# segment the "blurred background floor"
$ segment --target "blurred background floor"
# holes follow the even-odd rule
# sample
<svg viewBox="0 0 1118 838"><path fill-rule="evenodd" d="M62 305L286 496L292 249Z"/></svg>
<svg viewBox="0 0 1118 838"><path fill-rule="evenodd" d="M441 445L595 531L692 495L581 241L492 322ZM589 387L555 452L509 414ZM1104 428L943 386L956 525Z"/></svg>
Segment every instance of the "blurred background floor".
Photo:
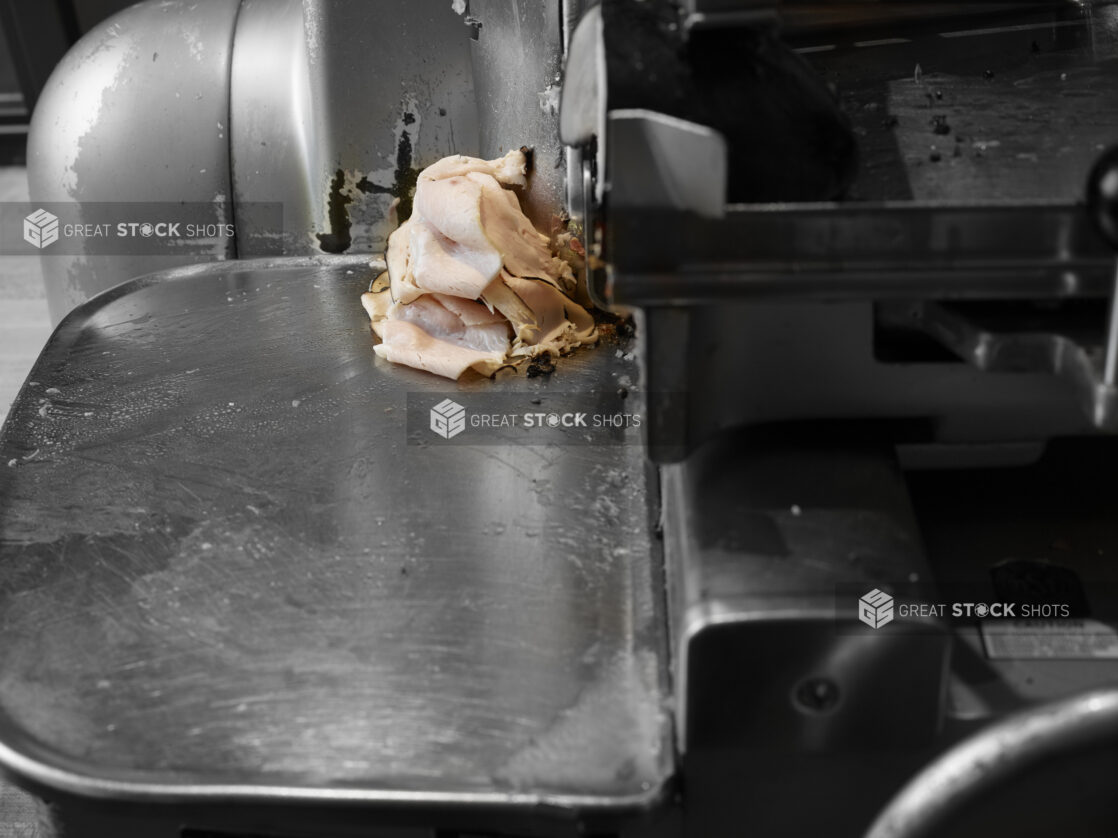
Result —
<svg viewBox="0 0 1118 838"><path fill-rule="evenodd" d="M0 424L5 419L10 405L51 332L51 328L37 256L0 256ZM39 838L49 833L40 828L36 804L32 799L17 789L0 781L0 838ZM26 170L22 167L0 167L0 203L28 200Z"/></svg>
<svg viewBox="0 0 1118 838"><path fill-rule="evenodd" d="M25 379L34 361L51 333L51 326L42 282L39 256L0 256L0 421L6 416L9 408ZM28 200L26 170L22 167L0 167L0 202L19 202Z"/></svg>

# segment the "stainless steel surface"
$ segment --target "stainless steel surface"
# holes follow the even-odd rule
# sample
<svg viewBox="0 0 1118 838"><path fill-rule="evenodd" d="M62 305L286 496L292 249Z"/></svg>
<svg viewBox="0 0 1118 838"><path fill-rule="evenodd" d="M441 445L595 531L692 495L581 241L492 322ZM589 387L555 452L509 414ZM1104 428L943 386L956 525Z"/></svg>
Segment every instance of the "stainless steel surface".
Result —
<svg viewBox="0 0 1118 838"><path fill-rule="evenodd" d="M684 0L681 11L684 26L688 29L707 28L715 28L732 26L774 25L778 19L777 12L783 0Z"/></svg>
<svg viewBox="0 0 1118 838"><path fill-rule="evenodd" d="M41 94L33 116L28 139L28 170L32 202L194 202L214 204L214 222L228 221L231 193L229 163L229 75L234 23L240 3L236 0L172 0L134 5L93 28L61 61ZM166 268L235 256L233 241L219 238L213 246L187 246L174 256L147 256L132 254L63 256L45 254L42 262L51 317L56 324L71 308L126 278ZM103 220L89 215L81 221L93 224Z"/></svg>
<svg viewBox="0 0 1118 838"><path fill-rule="evenodd" d="M451 153L475 155L479 152L478 113L470 60L470 29L445 1L373 4L357 0L243 0L237 20L230 80L231 132L229 139L235 204L280 201L284 203L286 254L344 251L379 254L396 222L389 210L394 200L408 196L416 171ZM250 257L274 253L273 230L240 212L237 219L239 256Z"/></svg>
<svg viewBox="0 0 1118 838"><path fill-rule="evenodd" d="M781 746L800 754L862 749L866 732L898 749L933 742L942 719L949 645L947 629L937 621L902 617L877 630L858 630L857 597L879 586L915 601L933 601L934 588L899 470L884 452L803 441L794 444L725 434L696 451L687 461L662 468L666 564L668 568L675 690L682 751L708 748ZM794 700L797 684L815 676L832 679L843 698L833 713L802 713ZM884 694L874 686L887 676L892 686Z"/></svg>
<svg viewBox="0 0 1118 838"><path fill-rule="evenodd" d="M649 377L652 454L673 461L709 436L727 428L812 420L822 427L841 419L884 420L879 430L897 442L965 444L1046 440L1051 436L1089 434L1097 432L1081 404L1079 391L1067 380L1047 373L985 372L949 356L944 359L891 360L877 355L875 306L869 302L794 303L759 301L675 309L660 306L650 311L671 313L671 326L657 318L646 332Z"/></svg>
<svg viewBox="0 0 1118 838"><path fill-rule="evenodd" d="M235 221L236 235L209 248L189 247L172 258L128 253L43 257L52 316L56 322L71 308L121 280L180 265L234 257L331 252L381 253L395 220L390 208L397 198L407 200L417 170L450 153L477 154L480 150L468 27L446 2L396 3L389 10L356 0L207 0L139 3L95 28L59 64L36 109L28 144L32 201L213 203L215 221ZM276 230L274 215L256 212L252 204L282 202L285 229ZM546 171L534 181L542 184L557 176ZM101 222L91 211L82 220Z"/></svg>
<svg viewBox="0 0 1118 838"><path fill-rule="evenodd" d="M594 4L586 11L572 31L566 51L558 124L560 141L567 146L567 204L584 231L584 240L589 250L595 247L594 204L601 201L601 178L594 175L604 172L606 148L607 73L602 10L600 4Z"/></svg>
<svg viewBox="0 0 1118 838"><path fill-rule="evenodd" d="M910 781L890 803L866 833L866 838L915 838L942 834L967 804L1022 775L1029 769L1053 760L1069 760L1082 753L1105 748L1118 751L1118 689L1102 689L1024 711L994 724L945 753ZM1096 779L1100 785L1113 787L1113 777Z"/></svg>
<svg viewBox="0 0 1118 838"><path fill-rule="evenodd" d="M665 559L668 581L674 688L679 718L683 778L693 834L733 834L726 826L746 819L756 834L786 838L815 834L858 835L901 781L926 759L942 730L951 639L949 629L942 621L896 615L893 622L873 630L857 621L858 599L875 588L886 588L901 600L935 602L934 587L899 471L885 447L801 437L782 440L748 431L711 439L682 463L662 467Z"/></svg>
<svg viewBox="0 0 1118 838"><path fill-rule="evenodd" d="M782 0L684 0L682 7L684 14L719 14L758 10L759 9L775 9L781 5Z"/></svg>
<svg viewBox="0 0 1118 838"><path fill-rule="evenodd" d="M637 305L696 304L738 299L833 300L908 298L1014 298L1044 296L1108 295L1113 257L1084 208L1070 204L1036 202L978 206L943 206L892 204L733 206L721 220L634 210L611 220L609 298L617 303ZM678 235L650 240L646 231L671 226Z"/></svg>
<svg viewBox="0 0 1118 838"><path fill-rule="evenodd" d="M539 229L548 232L558 229L565 205L567 155L559 138L558 116L562 82L564 9L572 0L468 0L468 15L480 27L472 44L473 63L479 119L480 149L484 157L496 157L511 149L527 146L533 150L533 172L522 204L527 215Z"/></svg>
<svg viewBox="0 0 1118 838"><path fill-rule="evenodd" d="M622 109L610 111L607 131L610 141L607 163L610 209L612 213L646 210L672 210L715 219L724 217L726 206L727 152L725 138L708 127L651 111Z"/></svg>
<svg viewBox="0 0 1118 838"><path fill-rule="evenodd" d="M601 5L595 4L587 10L571 33L564 71L564 81L560 99L559 124L560 140L568 146L580 146L588 143L604 130L606 107L606 63Z"/></svg>
<svg viewBox="0 0 1118 838"><path fill-rule="evenodd" d="M974 367L987 372L1048 374L1061 377L1073 386L1086 414L1097 429L1112 432L1118 431L1118 396L1110 379L1112 358L1118 347L1111 344L1112 329L1107 328L1105 339L1101 332L1096 336L1107 341L1088 345L1064 334L1041 331L999 333L937 303L919 303L909 308L910 321ZM1111 310L1110 322L1114 323L1113 309L1118 303L1113 296L1107 305Z"/></svg>
<svg viewBox="0 0 1118 838"><path fill-rule="evenodd" d="M404 395L488 390L549 403L561 394L627 386L640 401L638 369L610 346L575 353L547 380L514 375L458 385L378 360L359 297L376 271L358 256L202 265L132 281L83 305L63 322L40 357L0 437L0 764L23 781L80 796L170 802L229 800L525 807L537 814L647 806L658 799L673 768L670 720L665 709L664 624L650 523L657 498L634 430L623 446L413 445L405 430Z"/></svg>
<svg viewBox="0 0 1118 838"><path fill-rule="evenodd" d="M1118 384L1118 267L1116 267L1114 285L1111 295L1106 337L1105 357L1103 374L1101 383L1107 388L1114 389Z"/></svg>
<svg viewBox="0 0 1118 838"><path fill-rule="evenodd" d="M565 203L565 152L558 140L557 117L562 50L561 13L557 0L542 4L474 2L467 22L445 2L395 4L388 10L355 0L210 1L207 5L143 3L92 32L62 63L44 95L32 133L32 200L205 201L234 216L237 236L215 253L192 252L160 261L138 256L47 259L54 318L123 278L201 259L344 251L379 253L395 224L392 203L407 200L416 171L450 153L494 155L525 145L534 149L535 169L524 203L529 214L543 230L556 227ZM276 231L271 217L258 217L250 204L283 203L284 230ZM136 113L153 127L135 132Z"/></svg>
<svg viewBox="0 0 1118 838"><path fill-rule="evenodd" d="M357 297L373 275L364 258L308 258L191 268L133 282L75 311L49 343L0 440L0 766L28 785L75 797L164 805L163 836L179 836L178 805L254 803L291 832L282 809L304 802L416 818L397 834L419 835L436 810L472 810L487 831L515 810L538 835L560 821L564 835L628 833L584 826L583 815L640 815L665 803L693 834L859 834L891 791L959 731L944 729L950 634L936 621L905 621L867 631L853 617L857 595L886 584L927 601L933 586L904 482L890 454L894 434L918 445L999 443L1037 451L1048 437L1112 425L1115 394L1095 344L965 329L941 316L927 330L974 362L889 360L878 349L878 301L975 300L1101 300L1113 292L1113 261L1067 184L1113 121L1105 44L1071 69L1066 87L1056 65L1022 70L1033 30L997 81L981 76L984 53L910 84L915 39L874 80L887 98L855 101L861 136L882 181L925 201L725 207L725 147L716 133L644 112L607 112L599 6L578 21L576 2L477 0L379 7L356 0L242 0L231 54L208 83L228 92L224 170L238 209L236 256L265 253L278 237L248 210L250 201L283 201L287 253L379 251L417 169L448 152L494 155L523 144L536 151L528 209L539 227L555 228L565 198L594 252L597 190L606 191L607 301L637 307L645 372L610 346L566 358L552 378L450 384L376 360ZM612 447L433 446L406 435L406 395L490 391L531 404L605 386L648 402L654 456L667 462L659 488L635 436ZM771 18L769 0L687 0L688 26L753 24ZM957 155L927 166L939 84L951 105ZM831 431L845 419L883 419L873 447L802 438ZM1069 153L1016 128L1064 116ZM991 105L994 121L970 113L1018 88L1041 105ZM996 142L981 132L997 124L1013 154L984 169ZM1087 12L1078 9L1060 32L1095 35ZM164 160L141 145L127 147L147 170ZM794 440L762 427L807 419ZM651 532L663 490L663 558ZM678 769L686 799L677 807L665 791ZM559 114L559 55L572 44ZM843 86L857 58L828 65ZM1093 399L1090 416L1077 412L1076 391ZM101 117L78 144L100 143ZM967 181L998 189L958 197ZM152 77L153 97L171 82ZM902 131L881 126L895 112Z"/></svg>
<svg viewBox="0 0 1118 838"><path fill-rule="evenodd" d="M985 6L986 26L980 27L964 6L881 12L801 8L794 15L851 24L831 31L796 25L790 30L821 76L835 83L859 139L864 171L842 203L730 205L721 219L609 203L602 214L604 273L592 287L604 303L649 309L648 356L654 402L650 433L655 457L672 460L720 429L768 422L862 416L928 423L924 443L1024 443L1111 427L1113 389L1100 384L1096 352L1105 335L1091 335L1082 358L1062 359L1071 376L1060 382L1043 373L978 374L945 360L878 357L874 303L885 300L1105 298L1113 294L1112 255L1080 202L1086 174L1114 131L1117 4ZM597 137L597 192L625 188L601 160L627 160L633 151L605 129L609 114L602 80L590 72L604 36L585 19L572 40L570 63L581 70L561 115L565 138L585 157L590 136ZM672 181L694 179L703 166L677 153L670 178L655 167L642 167L658 184L641 183L637 195L670 194ZM902 28L892 40L858 29L876 18ZM691 12L738 13L742 3L691 4Z"/></svg>
<svg viewBox="0 0 1118 838"><path fill-rule="evenodd" d="M1113 256L1083 207L1050 203L958 207L885 204L729 207L723 219L712 219L679 212L630 209L609 217L606 245L608 260L602 297L609 303L661 309L686 308L703 329L649 331L649 343L665 342L661 356L683 355L684 368L648 364L655 401L650 432L654 457L672 459L720 428L776 421L860 416L927 419L934 424L932 442L1022 441L1115 428L1113 389L1100 384L1099 352L1105 337L1101 329L1072 353L1063 352L1067 341L1054 342L1047 365L1012 369L982 363L969 370L943 359L891 359L878 353L874 304L886 300L984 300L1106 298L1113 290ZM671 229L673 235L650 236L650 231Z"/></svg>

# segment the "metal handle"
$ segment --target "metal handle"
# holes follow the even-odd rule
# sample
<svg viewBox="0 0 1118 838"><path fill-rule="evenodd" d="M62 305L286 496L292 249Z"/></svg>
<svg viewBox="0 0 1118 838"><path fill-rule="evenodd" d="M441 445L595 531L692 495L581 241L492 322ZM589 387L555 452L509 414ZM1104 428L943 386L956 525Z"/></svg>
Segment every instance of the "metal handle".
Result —
<svg viewBox="0 0 1118 838"><path fill-rule="evenodd" d="M1088 176L1087 191L1088 208L1096 226L1111 247L1118 253L1118 146L1112 146L1099 157ZM1114 286L1111 296L1103 377L1103 384L1112 388L1118 383L1118 264L1116 264Z"/></svg>
<svg viewBox="0 0 1118 838"><path fill-rule="evenodd" d="M1054 758L1067 757L1118 738L1118 687L1095 691L1019 713L991 726L948 751L910 781L892 800L866 833L865 838L921 838L939 834L942 827L967 804L993 787L1010 782L1029 768Z"/></svg>

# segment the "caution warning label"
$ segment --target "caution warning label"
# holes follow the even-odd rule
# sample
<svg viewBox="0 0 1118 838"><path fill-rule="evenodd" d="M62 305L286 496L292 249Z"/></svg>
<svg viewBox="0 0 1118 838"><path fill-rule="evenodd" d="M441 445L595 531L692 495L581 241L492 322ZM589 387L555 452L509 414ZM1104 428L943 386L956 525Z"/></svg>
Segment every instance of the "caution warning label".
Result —
<svg viewBox="0 0 1118 838"><path fill-rule="evenodd" d="M1056 660L1118 659L1118 626L1092 619L1068 619L1064 620L1000 620L982 621L980 625L986 654L989 659Z"/></svg>

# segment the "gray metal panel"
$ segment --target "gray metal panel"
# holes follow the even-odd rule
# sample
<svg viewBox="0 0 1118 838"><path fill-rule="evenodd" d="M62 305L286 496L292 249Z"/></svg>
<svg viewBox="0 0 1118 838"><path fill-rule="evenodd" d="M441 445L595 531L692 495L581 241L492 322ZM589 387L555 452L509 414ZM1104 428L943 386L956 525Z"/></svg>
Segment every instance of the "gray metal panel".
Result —
<svg viewBox="0 0 1118 838"><path fill-rule="evenodd" d="M480 121L480 139L482 154L492 157L525 145L534 150L534 171L526 193L525 212L539 229L552 231L565 204L566 154L559 139L558 114L562 65L564 6L577 5L576 0L469 0L469 15L480 22L477 39L473 44L474 72Z"/></svg>
<svg viewBox="0 0 1118 838"><path fill-rule="evenodd" d="M883 450L800 440L793 444L739 434L713 439L683 462L662 468L675 690L684 752L715 748L776 749L798 754L858 752L869 748L869 735L895 749L931 744L942 722L949 644L947 629L933 621L899 619L879 630L854 631L858 597L877 586L900 592L919 602L934 590L899 468ZM797 692L814 679L833 685L834 701L823 707L805 706ZM878 689L887 676L889 691Z"/></svg>
<svg viewBox="0 0 1118 838"><path fill-rule="evenodd" d="M32 120L28 142L28 174L32 202L214 202L215 221L229 198L228 136L230 51L238 0L170 1L135 5L93 28L61 61L42 92ZM162 269L235 255L232 240L223 240L212 246L186 246L175 256L149 256L134 254L61 256L43 255L43 267L51 316L57 322L69 309L124 279ZM82 217L85 223L98 223L105 219Z"/></svg>
<svg viewBox="0 0 1118 838"><path fill-rule="evenodd" d="M745 822L755 834L785 838L815 834L855 835L896 787L934 748L942 719L950 643L947 627L901 616L875 630L859 624L855 615L858 598L880 586L919 602L931 591L931 581L899 471L884 447L831 440L778 438L747 430L710 440L682 463L663 467L664 534L682 781L687 793L690 835L734 835Z"/></svg>
<svg viewBox="0 0 1118 838"><path fill-rule="evenodd" d="M649 110L611 110L608 121L608 134L610 138L608 169L612 186L609 193L611 211L619 214L633 210L670 210L691 213L708 218L722 218L726 210L727 151L725 138L719 133L705 126Z"/></svg>
<svg viewBox="0 0 1118 838"><path fill-rule="evenodd" d="M359 295L374 273L361 258L320 259L204 265L129 283L74 312L52 337L0 436L0 764L50 788L114 797L221 798L612 807L655 801L673 766L662 657L666 644L649 518L655 503L642 446L536 446L414 445L407 440L404 394L489 390L524 400L636 383L639 371L610 346L578 352L548 380L513 376L458 385L376 359Z"/></svg>
<svg viewBox="0 0 1118 838"><path fill-rule="evenodd" d="M647 333L649 358L658 358L668 366L650 364L650 390L658 402L651 413L650 441L658 458L673 460L718 431L743 424L758 425L784 421L886 418L931 420L935 441L949 443L1022 442L1095 432L1074 385L1063 378L1041 373L985 373L966 363L884 363L874 353L874 311L871 302L801 304L760 302L652 310L672 313L672 320L651 319L654 330ZM703 329L684 327L689 318Z"/></svg>
<svg viewBox="0 0 1118 838"><path fill-rule="evenodd" d="M285 253L294 254L341 251L380 253L395 223L389 211L396 194L404 195L414 182L407 176L451 153L475 155L479 152L477 116L469 48L470 27L443 1L372 3L356 0L244 0L237 23L231 85L233 190L237 207L249 202L283 202L285 219ZM251 257L275 252L269 229L247 214L237 214L239 255ZM335 236L322 243L318 236Z"/></svg>

